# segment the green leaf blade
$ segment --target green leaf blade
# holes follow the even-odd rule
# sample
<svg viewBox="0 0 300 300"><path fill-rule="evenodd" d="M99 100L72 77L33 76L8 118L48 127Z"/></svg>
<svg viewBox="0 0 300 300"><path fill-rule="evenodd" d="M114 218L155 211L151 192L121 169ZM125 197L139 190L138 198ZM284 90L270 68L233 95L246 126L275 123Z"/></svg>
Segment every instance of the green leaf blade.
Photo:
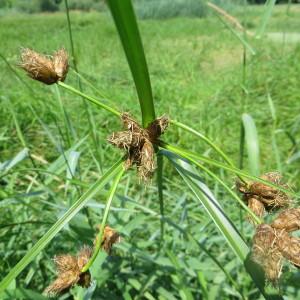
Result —
<svg viewBox="0 0 300 300"><path fill-rule="evenodd" d="M260 174L260 157L259 144L258 135L255 123L252 117L248 114L244 113L242 116L242 121L244 130L246 147L247 147L247 151L249 164L249 168L252 175L259 176Z"/></svg>
<svg viewBox="0 0 300 300"><path fill-rule="evenodd" d="M147 64L139 31L135 15L132 4L130 0L108 0L107 2L117 28L120 39L134 80L140 104L142 115L142 122L144 127L147 127L155 118L155 112L150 79Z"/></svg>

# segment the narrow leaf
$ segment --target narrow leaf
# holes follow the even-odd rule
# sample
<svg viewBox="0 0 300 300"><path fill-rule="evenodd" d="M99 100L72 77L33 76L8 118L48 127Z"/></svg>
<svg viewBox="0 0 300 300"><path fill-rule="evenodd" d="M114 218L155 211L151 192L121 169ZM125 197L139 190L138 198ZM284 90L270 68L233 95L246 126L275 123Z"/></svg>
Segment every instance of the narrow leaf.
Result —
<svg viewBox="0 0 300 300"><path fill-rule="evenodd" d="M140 104L142 115L142 121L144 128L155 119L155 113L150 79L145 56L141 39L139 32L137 23L131 0L107 0L108 4L120 37L135 84Z"/></svg>
<svg viewBox="0 0 300 300"><path fill-rule="evenodd" d="M28 157L28 148L24 148L24 149L17 153L17 155L11 159L6 161L2 163L0 161L0 172L4 172L3 173L8 171L18 164L20 162L26 158Z"/></svg>
<svg viewBox="0 0 300 300"><path fill-rule="evenodd" d="M249 168L252 175L259 176L260 174L260 164L259 145L258 136L256 126L254 121L252 117L248 114L243 114L242 116L242 120L244 131L245 141L247 149Z"/></svg>
<svg viewBox="0 0 300 300"><path fill-rule="evenodd" d="M265 6L265 11L262 17L261 23L257 31L256 36L257 38L261 38L265 32L266 28L267 25L272 14L273 9L276 2L276 0L267 0Z"/></svg>
<svg viewBox="0 0 300 300"><path fill-rule="evenodd" d="M171 152L162 151L169 159L173 164L178 172L193 192L198 200L200 201L215 224L221 232L231 247L240 259L243 261L246 259L249 250L246 244L234 226L227 217L219 203L207 186L201 181L200 177L196 174L191 165L175 156Z"/></svg>

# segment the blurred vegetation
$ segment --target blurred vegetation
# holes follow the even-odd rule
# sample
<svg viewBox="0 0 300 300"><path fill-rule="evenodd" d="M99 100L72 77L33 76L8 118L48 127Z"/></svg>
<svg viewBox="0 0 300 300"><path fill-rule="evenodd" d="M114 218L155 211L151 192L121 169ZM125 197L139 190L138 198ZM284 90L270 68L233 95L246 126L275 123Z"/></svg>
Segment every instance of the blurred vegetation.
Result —
<svg viewBox="0 0 300 300"><path fill-rule="evenodd" d="M138 17L145 19L147 18L160 19L180 16L193 17L202 17L206 15L208 11L204 0L133 0ZM5 12L22 12L26 13L49 12L53 12L65 9L64 2L63 0L30 0L26 1L20 0L0 0L0 10L2 7L2 15ZM93 11L91 10L102 11L106 10L105 0L69 0L69 8L72 10ZM214 0L211 1L224 8L231 9L236 5L242 4L245 0Z"/></svg>

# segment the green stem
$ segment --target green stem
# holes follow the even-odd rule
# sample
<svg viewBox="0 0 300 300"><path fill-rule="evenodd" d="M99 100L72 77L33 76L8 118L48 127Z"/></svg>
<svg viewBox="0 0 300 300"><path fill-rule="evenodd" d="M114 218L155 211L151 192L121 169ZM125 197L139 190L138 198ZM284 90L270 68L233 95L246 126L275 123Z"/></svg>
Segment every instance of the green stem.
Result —
<svg viewBox="0 0 300 300"><path fill-rule="evenodd" d="M101 248L103 237L105 227L113 198L120 180L125 170L123 167L116 176L116 177L111 187L108 198L106 204L102 221L99 233L97 237L96 242L92 256L88 262L83 268L80 272L85 272L91 267L95 260Z"/></svg>
<svg viewBox="0 0 300 300"><path fill-rule="evenodd" d="M294 196L296 198L300 198L300 195L292 191L275 184L272 183L259 177L252 175L240 170L240 169L223 164L217 161L200 155L192 152L161 141L159 145L162 148L170 151L171 152L179 151L192 158L194 158L209 164L223 169L231 172L237 175L239 175L251 180L259 182L271 187L278 189L278 190L290 195Z"/></svg>
<svg viewBox="0 0 300 300"><path fill-rule="evenodd" d="M158 193L160 209L160 215L162 216L160 224L161 234L161 242L163 242L164 236L164 223L162 218L164 217L164 208L163 189L163 156L158 151L157 156L157 181Z"/></svg>
<svg viewBox="0 0 300 300"><path fill-rule="evenodd" d="M103 109L104 109L110 112L119 117L121 116L121 113L118 111L108 106L101 102L97 99L93 97L89 96L78 90L60 81L57 84L62 87L69 91L82 97L86 99L92 103L95 104Z"/></svg>
<svg viewBox="0 0 300 300"><path fill-rule="evenodd" d="M204 141L216 151L231 167L235 167L235 166L228 156L215 144L208 138L202 134L186 125L180 122L174 120L170 120L170 123L191 133L195 135ZM244 179L238 175L238 176L242 182L246 183Z"/></svg>
<svg viewBox="0 0 300 300"><path fill-rule="evenodd" d="M73 130L69 116L63 104L60 93L58 88L59 87L55 85L55 90L58 102L61 112L64 121L67 140L68 148L70 148L72 144L71 138L70 135L70 131L72 134L72 136L74 140L76 139L75 134Z"/></svg>
<svg viewBox="0 0 300 300"><path fill-rule="evenodd" d="M204 171L206 173L220 183L228 192L235 200L237 200L242 207L253 219L257 224L261 224L262 220L254 214L252 210L248 208L248 206L232 191L230 187L226 184L216 175L208 169L201 164L199 163L184 152L177 149L175 151L174 147L172 150L168 149L170 151L188 160Z"/></svg>
<svg viewBox="0 0 300 300"><path fill-rule="evenodd" d="M74 44L73 39L72 33L71 24L69 13L68 0L66 0L64 1L65 5L67 18L68 28L70 43L71 47L72 59L74 67L76 71L77 72L78 72L77 68L77 64L75 56Z"/></svg>
<svg viewBox="0 0 300 300"><path fill-rule="evenodd" d="M83 104L84 108L87 118L90 132L92 133L91 135L95 149L97 158L100 163L100 169L101 173L103 172L102 167L102 157L101 148L99 145L99 140L98 140L96 128L93 115L85 99L83 97ZM79 71L77 65L77 60L75 54L75 49L74 45L73 38L71 23L69 11L68 0L65 0L65 6L67 18L69 37L71 48L72 58L75 71L76 72L78 81L79 89L81 92L83 91L81 81L79 75Z"/></svg>

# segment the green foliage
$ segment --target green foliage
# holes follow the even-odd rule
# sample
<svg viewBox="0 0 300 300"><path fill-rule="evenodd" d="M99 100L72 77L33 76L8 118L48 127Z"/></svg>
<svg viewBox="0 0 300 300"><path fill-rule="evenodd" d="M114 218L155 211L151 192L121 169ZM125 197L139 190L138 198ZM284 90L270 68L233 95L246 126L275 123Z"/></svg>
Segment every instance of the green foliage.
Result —
<svg viewBox="0 0 300 300"><path fill-rule="evenodd" d="M299 11L292 6L290 18L285 15L285 7L275 7L267 32L284 30L286 39L257 41L251 41L258 54L249 58L246 70L246 81L241 81L242 45L216 18L155 20L141 21L141 28L158 114L165 113L206 135L236 163L239 159L239 141L241 116L246 110L255 121L260 143L261 172L275 170L280 159L284 176L295 191L299 190L299 119L300 92L297 77L300 71L300 47L288 39L290 31L296 31L299 26ZM76 201L82 192L90 187L120 154L105 142L108 134L121 128L118 119L95 106L91 106L103 156L103 166L95 158L95 150L87 128L86 116L82 111L81 97L61 89L61 99L75 132L75 140L69 150L67 145L65 121L58 105L56 91L28 79L15 67L19 46L34 46L37 50L49 53L63 45L68 49L68 37L65 14L18 16L0 18L0 37L7 42L1 52L17 73L13 73L5 61L0 60L0 163L15 162L4 174L0 172L0 253L1 257L0 272L1 280L26 253ZM79 299L215 299L240 299L242 294L245 298L259 299L259 292L200 204L195 202L195 195L183 185L182 180L167 161L163 169L164 218L160 217L160 205L154 180L146 188L140 185L134 172L127 172L118 189L107 221L123 235L123 242L116 246L110 258L100 253L91 271L95 282L87 291L77 287L64 297ZM111 18L105 14L72 12L71 16L79 68L83 76L94 88L83 82L84 93L98 98L122 111L130 111L136 117L140 113L135 101L136 95L129 70ZM102 221L108 187L88 201L89 217L83 209L56 235L54 239L11 284L4 299L43 299L40 293L55 276L51 259L55 254L76 252L84 243L92 245L96 226ZM201 179L210 189L249 246L254 229L244 220L245 215L220 183L201 170ZM163 138L179 146L184 146L206 157L220 160L220 156L206 143L171 124L169 129ZM283 278L282 294L287 297L299 298L297 270L293 268L291 273ZM254 29L259 26L263 10L259 7L247 7L236 15L246 23L250 20ZM235 180L235 175L208 164L204 164L231 188ZM71 69L66 83L75 86L78 79ZM35 167L24 151L23 139L34 156ZM162 244L160 234L161 221L164 221L164 239ZM274 135L278 140L276 158L274 151ZM74 163L75 150L79 158L78 164ZM235 288L229 278L233 279L240 288ZM272 113L269 108L270 96L272 100ZM250 170L245 162L245 172ZM277 112L274 124L274 108ZM264 280L256 275L259 282Z"/></svg>

